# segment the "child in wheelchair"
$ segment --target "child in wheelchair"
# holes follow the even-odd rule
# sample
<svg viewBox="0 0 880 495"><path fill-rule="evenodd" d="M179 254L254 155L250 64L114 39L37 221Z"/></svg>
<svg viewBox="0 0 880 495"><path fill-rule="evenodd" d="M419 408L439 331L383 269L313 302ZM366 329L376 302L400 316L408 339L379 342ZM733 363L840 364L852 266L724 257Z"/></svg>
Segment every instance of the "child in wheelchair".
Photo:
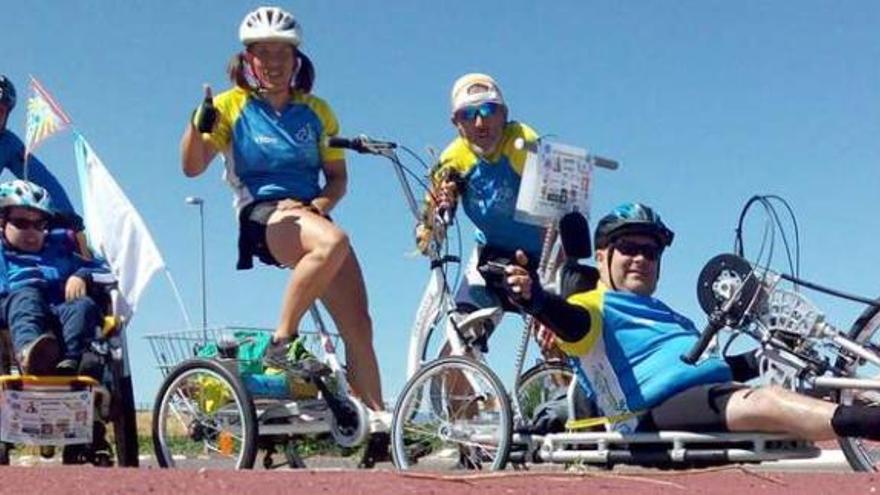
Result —
<svg viewBox="0 0 880 495"><path fill-rule="evenodd" d="M0 240L3 246L0 261L0 322L9 330L15 357L22 375L89 375L100 381L103 372L98 359L87 352L103 319L103 311L95 299L101 288L101 282L112 278L107 265L96 259L87 259L79 254L77 243L71 231L51 229L54 212L50 197L45 189L28 181L17 180L0 184ZM102 423L95 422L95 450L109 450ZM77 449L65 449L65 459L72 457Z"/></svg>

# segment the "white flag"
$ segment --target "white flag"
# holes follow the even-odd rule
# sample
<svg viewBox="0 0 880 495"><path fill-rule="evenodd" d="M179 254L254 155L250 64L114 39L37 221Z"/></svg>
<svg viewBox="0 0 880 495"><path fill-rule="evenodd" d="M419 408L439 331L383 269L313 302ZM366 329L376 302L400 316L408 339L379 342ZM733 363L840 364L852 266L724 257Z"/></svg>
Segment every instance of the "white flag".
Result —
<svg viewBox="0 0 880 495"><path fill-rule="evenodd" d="M109 263L115 276L126 307L119 308L126 316L130 316L136 308L139 299L153 274L165 267L164 261L143 220L99 158L81 135L76 133L75 148L81 190L83 199L84 219L90 246Z"/></svg>

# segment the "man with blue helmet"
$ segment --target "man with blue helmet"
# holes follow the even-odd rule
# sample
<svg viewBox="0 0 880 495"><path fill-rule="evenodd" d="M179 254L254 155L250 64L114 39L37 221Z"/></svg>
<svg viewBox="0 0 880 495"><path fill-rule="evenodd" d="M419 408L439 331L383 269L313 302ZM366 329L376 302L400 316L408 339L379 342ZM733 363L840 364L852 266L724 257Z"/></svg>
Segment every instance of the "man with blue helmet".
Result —
<svg viewBox="0 0 880 495"><path fill-rule="evenodd" d="M817 441L849 436L880 440L880 408L860 405L840 405L805 396L779 387L753 387L741 383L756 376L753 356L749 354L722 359L709 357L694 365L685 364L680 358L699 339L699 333L692 322L652 296L659 278L660 262L664 250L671 245L674 235L650 207L628 202L599 220L595 233L596 261L601 279L596 289L572 295L566 300L544 291L521 266L510 265L506 268L507 282L516 300L554 332L562 350L576 359L578 373L588 387L601 411L609 420L616 431L629 432L638 430L745 431L774 432ZM520 251L517 262L524 266L527 257Z"/></svg>

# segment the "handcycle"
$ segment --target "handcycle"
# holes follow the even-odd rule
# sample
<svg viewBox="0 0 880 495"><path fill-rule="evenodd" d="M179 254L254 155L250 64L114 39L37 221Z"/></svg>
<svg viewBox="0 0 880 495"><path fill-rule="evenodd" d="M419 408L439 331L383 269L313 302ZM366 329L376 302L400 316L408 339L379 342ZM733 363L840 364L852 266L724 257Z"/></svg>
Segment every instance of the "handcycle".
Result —
<svg viewBox="0 0 880 495"><path fill-rule="evenodd" d="M53 458L58 447L63 447L62 460L63 464L78 464L89 463L99 466L114 466L113 450L115 453L115 464L121 467L138 467L139 453L135 406L125 334L126 320L121 316L119 294L112 282L102 285L91 294L99 304L106 308L106 314L100 328L96 328L96 337L85 353L84 361L89 360L89 374L78 376L44 376L24 375L15 362L8 328L0 330L0 423L0 465L10 465L12 451L18 445L40 446L40 456ZM106 424L112 425L113 446L104 445Z"/></svg>
<svg viewBox="0 0 880 495"><path fill-rule="evenodd" d="M300 331L300 338L311 343L316 355L322 355L323 364L315 361L294 373L289 371L266 375L261 364L262 351L271 335L270 329L207 328L146 335L164 378L155 400L152 424L153 446L160 467L197 468L208 466L222 468L253 469L259 451L263 451L262 466L267 469L280 467L301 468L305 467L298 445L304 438L329 435L338 447L355 449L369 438L368 408L352 393L336 349L338 336L328 332L316 302L308 311L315 329ZM369 446L361 467L372 467ZM281 450L284 459L277 463L274 457Z"/></svg>
<svg viewBox="0 0 880 495"><path fill-rule="evenodd" d="M458 317L448 267L461 262L460 255L450 254L448 228L453 222L455 213L438 208L433 213L433 227L427 253L431 275L412 325L407 367L408 382L399 397L395 408L391 438L393 459L397 467L407 469L419 462L430 462L435 467L448 463L462 467L501 469L507 463L514 426L528 425L538 405L565 391L574 374L561 359L544 359L522 373L530 336L533 332L533 322L526 317L516 353L515 394L509 397L500 379L482 360L489 335L500 321L506 309L501 306L480 309ZM413 218L418 222L421 216L407 174L428 189L419 177L402 163L396 152L397 144L361 136L353 139L331 138L328 145L385 157L391 161ZM547 281L555 271L558 258L555 225L547 229L539 272ZM588 157L592 164L616 169L616 162L598 157ZM569 261L588 257L590 253L581 249ZM479 267L481 271L493 269L491 262ZM418 159L415 153L401 146L408 153Z"/></svg>
<svg viewBox="0 0 880 495"><path fill-rule="evenodd" d="M841 404L876 404L880 396L878 330L880 326L880 304L876 301L825 287L800 278L775 203L780 201L788 210L796 230L797 224L792 211L782 199L774 196L756 196L748 201L741 214L737 231L736 254L721 254L708 261L698 277L697 294L700 305L708 316L708 322L698 341L681 359L694 364L711 348L726 355L737 336L749 337L757 344L756 355L760 376L764 382ZM581 463L611 467L617 464L633 464L667 468L700 467L733 463L756 463L775 460L816 458L822 451L811 442L778 434L663 431L639 433L569 431L528 438L531 459L536 462ZM867 308L849 330L839 329L827 322L823 313L801 293L805 288L865 304ZM743 221L750 207L756 204L764 206L768 219L764 240L756 261L745 260L742 238ZM874 471L878 450L872 442L857 438L838 438L841 448L851 467L858 471ZM792 274L772 270L773 238L777 229L782 235ZM569 428L607 423L607 418L583 416L569 405ZM579 381L572 384L568 399L588 392ZM730 337L722 348L718 337L721 330L730 331Z"/></svg>

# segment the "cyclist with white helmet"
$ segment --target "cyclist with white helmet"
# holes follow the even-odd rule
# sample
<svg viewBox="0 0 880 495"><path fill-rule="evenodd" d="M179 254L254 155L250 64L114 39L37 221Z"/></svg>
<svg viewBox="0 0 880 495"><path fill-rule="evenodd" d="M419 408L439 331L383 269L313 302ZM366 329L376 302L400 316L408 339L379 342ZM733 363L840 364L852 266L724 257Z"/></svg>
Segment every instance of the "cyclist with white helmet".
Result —
<svg viewBox="0 0 880 495"><path fill-rule="evenodd" d="M24 179L24 145L19 137L7 128L9 116L16 105L17 99L15 87L9 78L4 75L0 75L0 171L9 170L14 176ZM57 179L39 159L32 155L28 157L27 179L36 183L47 189L53 198L54 207L58 210L57 220L69 227L79 231L83 230L82 219L75 211L64 189Z"/></svg>
<svg viewBox="0 0 880 495"><path fill-rule="evenodd" d="M554 332L561 348L576 360L577 373L614 429L622 432L664 430L751 432L774 432L817 441L849 436L880 440L880 408L861 405L838 405L778 387L749 386L742 383L758 375L753 353L721 358L707 358L694 365L685 364L680 358L699 339L699 333L692 322L653 297L659 278L662 253L673 242L673 233L651 208L637 203L628 203L618 207L600 220L595 231L595 259L601 278L596 289L572 295L566 300L544 291L522 266L506 266L507 279L516 300ZM526 263L524 253L517 253L519 265Z"/></svg>
<svg viewBox="0 0 880 495"><path fill-rule="evenodd" d="M95 338L95 330L101 321L102 311L88 294L91 286L110 274L108 268L99 260L87 260L79 255L76 240L71 231L49 228L54 211L49 193L43 188L27 181L15 180L0 184L0 227L2 246L0 261L0 319L10 330L16 355L24 373L33 374L75 374L79 369L81 359L89 344Z"/></svg>
<svg viewBox="0 0 880 495"><path fill-rule="evenodd" d="M330 312L344 340L352 387L373 411L384 411L377 364L372 342L372 326L362 272L347 235L328 216L346 192L347 176L343 150L327 147L326 138L337 134L340 126L328 103L310 93L315 77L314 66L301 50L303 39L299 23L289 12L277 7L260 7L245 16L238 34L245 48L229 65L229 77L235 86L214 99L214 109L201 105L183 134L181 145L183 172L190 177L201 175L219 152L224 156L226 180L233 189L240 227L238 269L251 269L254 255L267 264L296 269L284 294L281 317L263 361L268 365L286 368L297 366L290 341L296 337L300 319L318 297Z"/></svg>
<svg viewBox="0 0 880 495"><path fill-rule="evenodd" d="M544 233L543 228L513 218L528 149L539 139L537 133L527 125L508 118L508 108L499 85L490 75L469 72L456 80L451 91L451 121L459 134L445 149L433 174L432 191L426 201L424 220L416 229L417 245L423 253L429 243L434 208L454 209L461 197L462 209L476 226L477 249L471 259L455 298L459 314L494 306L508 306L505 297L499 297L500 280L493 280L491 274L482 274L477 268L488 260L511 260L517 248L524 250L531 261L538 262L541 253Z"/></svg>

